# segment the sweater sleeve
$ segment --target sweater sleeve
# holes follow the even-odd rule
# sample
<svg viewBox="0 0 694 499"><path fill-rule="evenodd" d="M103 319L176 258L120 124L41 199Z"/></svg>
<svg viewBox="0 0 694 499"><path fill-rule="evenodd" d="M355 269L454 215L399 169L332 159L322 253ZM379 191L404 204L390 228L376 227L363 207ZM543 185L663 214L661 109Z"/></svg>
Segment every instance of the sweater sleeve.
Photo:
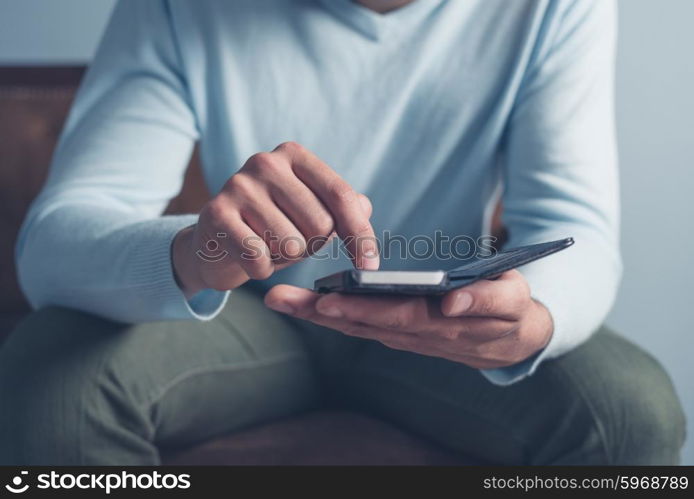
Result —
<svg viewBox="0 0 694 499"><path fill-rule="evenodd" d="M21 229L16 250L17 265L20 283L33 307L57 305L74 308L124 322L136 322L169 319L210 318L221 309L228 294L207 289L188 301L175 283L170 255L172 239L180 229L197 221L197 215L161 216L168 202L181 188L185 168L198 135L196 122L188 98L166 0L121 0L116 7L94 61L81 86L55 153L46 185L33 204Z"/></svg>
<svg viewBox="0 0 694 499"><path fill-rule="evenodd" d="M529 283L533 297L545 305L553 317L554 331L549 344L540 353L517 365L482 372L495 384L509 384L531 374L543 360L559 356L588 339L604 320L614 301L621 273L618 239L619 225L617 159L614 114L614 64L616 29L616 8L614 0L569 0L552 3L543 34L543 42L538 43L522 84L508 128L504 153L504 223L509 231L509 247L573 236L576 242L573 247L520 269Z"/></svg>

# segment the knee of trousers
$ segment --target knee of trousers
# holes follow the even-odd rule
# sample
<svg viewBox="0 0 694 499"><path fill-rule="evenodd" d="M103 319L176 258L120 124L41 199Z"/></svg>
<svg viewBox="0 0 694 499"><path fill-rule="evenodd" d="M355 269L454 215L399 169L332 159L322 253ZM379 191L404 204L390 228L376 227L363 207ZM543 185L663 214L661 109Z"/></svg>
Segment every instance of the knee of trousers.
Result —
<svg viewBox="0 0 694 499"><path fill-rule="evenodd" d="M593 455L602 454L600 460L607 464L677 464L685 438L686 426L684 413L671 381L661 364L651 355L615 333L603 328L587 342L563 357L547 363L548 370L563 378L572 396L565 399L582 408L578 411L566 410L567 415L580 415L584 421L567 425L569 433L573 426L579 432L589 427L584 436L587 440L590 432L595 443Z"/></svg>
<svg viewBox="0 0 694 499"><path fill-rule="evenodd" d="M78 442L89 437L91 432L103 430L111 420L126 417L143 424L133 424L133 428L146 428L147 422L137 398L137 390L129 386L137 377L133 371L129 377L121 374L128 372L126 356L113 354L121 342L116 341L127 326L75 311L57 307L48 307L32 314L19 325L0 350L0 464L36 464L53 459L52 452L59 452L61 461L79 463L79 456L69 456L71 452L78 452Z"/></svg>

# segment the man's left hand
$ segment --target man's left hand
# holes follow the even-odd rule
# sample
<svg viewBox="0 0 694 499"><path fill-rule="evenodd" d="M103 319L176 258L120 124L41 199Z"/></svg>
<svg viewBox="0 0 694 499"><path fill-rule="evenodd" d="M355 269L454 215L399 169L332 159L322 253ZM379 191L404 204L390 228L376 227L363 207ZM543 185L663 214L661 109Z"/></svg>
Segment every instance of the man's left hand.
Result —
<svg viewBox="0 0 694 499"><path fill-rule="evenodd" d="M511 270L492 280L482 280L468 286L451 291L441 297L377 295L319 294L307 289L286 285L277 285L266 294L265 303L272 309L340 331L344 334L378 341L391 348L448 359L481 369L505 367L525 360L545 347L552 336L553 326L551 315L543 305L531 298L529 286L520 271Z"/></svg>

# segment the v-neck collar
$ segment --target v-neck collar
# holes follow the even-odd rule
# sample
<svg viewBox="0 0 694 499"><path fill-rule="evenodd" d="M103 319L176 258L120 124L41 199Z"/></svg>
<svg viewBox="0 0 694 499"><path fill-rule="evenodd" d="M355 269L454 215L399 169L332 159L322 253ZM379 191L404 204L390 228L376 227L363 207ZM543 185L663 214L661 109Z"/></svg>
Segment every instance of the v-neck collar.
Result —
<svg viewBox="0 0 694 499"><path fill-rule="evenodd" d="M368 37L376 41L387 37L397 31L404 30L412 26L425 17L441 3L446 0L417 0L386 13L378 13L352 0L319 0L344 22L351 25Z"/></svg>

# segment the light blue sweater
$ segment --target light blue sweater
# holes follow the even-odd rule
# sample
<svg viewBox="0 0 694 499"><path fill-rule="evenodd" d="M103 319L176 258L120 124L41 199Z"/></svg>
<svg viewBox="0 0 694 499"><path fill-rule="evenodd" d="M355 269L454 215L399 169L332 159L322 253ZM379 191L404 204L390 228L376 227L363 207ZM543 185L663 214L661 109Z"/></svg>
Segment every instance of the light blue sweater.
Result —
<svg viewBox="0 0 694 499"><path fill-rule="evenodd" d="M515 366L484 372L495 383L510 383L532 372L543 359L560 355L584 341L603 321L614 299L621 270L618 248L618 190L613 109L613 64L615 44L615 3L611 0L420 0L382 16L347 0L121 0L71 112L45 186L24 223L17 249L20 282L33 307L61 304L125 322L171 319L207 319L216 316L229 294L207 289L188 302L174 282L170 257L171 240L180 229L196 222L196 215L161 216L164 207L181 187L185 167L194 143L199 140L207 185L214 194L251 154L292 139L308 147L374 203L373 227L408 237L434 234L478 236L488 231L489 208L503 184L504 220L513 246L573 236L577 243L566 251L522 268L534 296L552 312L555 328L551 343L539 354ZM312 259L275 274L263 287L282 282L310 286L315 278L347 267L348 260ZM451 268L457 262L391 258L381 268Z"/></svg>

